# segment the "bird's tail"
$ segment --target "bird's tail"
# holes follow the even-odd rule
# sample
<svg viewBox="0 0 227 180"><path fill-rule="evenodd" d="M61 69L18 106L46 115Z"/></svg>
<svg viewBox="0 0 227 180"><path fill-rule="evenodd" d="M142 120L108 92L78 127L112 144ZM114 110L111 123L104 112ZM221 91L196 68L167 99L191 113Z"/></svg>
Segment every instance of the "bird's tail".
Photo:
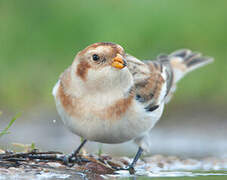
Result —
<svg viewBox="0 0 227 180"><path fill-rule="evenodd" d="M173 77L174 84L175 83L176 83L187 74L187 73L192 71L207 64L212 62L214 58L202 56L202 54L197 52L192 52L191 50L185 49L181 49L183 50L178 50L170 54L168 59L169 59L173 72L174 79Z"/></svg>
<svg viewBox="0 0 227 180"><path fill-rule="evenodd" d="M213 61L213 58L209 57L202 56L202 54L197 52L192 52L191 50L185 49L181 49L183 50L178 50L174 52L169 55L161 55L157 58L163 63L161 64L166 64L167 70L169 73L169 80L167 83L168 92L166 97L164 102L168 103L176 89L176 83L181 79L188 73Z"/></svg>

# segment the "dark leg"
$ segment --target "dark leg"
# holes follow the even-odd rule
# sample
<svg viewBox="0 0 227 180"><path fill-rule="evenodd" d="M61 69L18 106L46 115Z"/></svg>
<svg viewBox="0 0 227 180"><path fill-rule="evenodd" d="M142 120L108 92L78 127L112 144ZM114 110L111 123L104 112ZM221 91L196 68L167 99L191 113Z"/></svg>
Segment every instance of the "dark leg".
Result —
<svg viewBox="0 0 227 180"><path fill-rule="evenodd" d="M71 154L65 157L64 160L64 164L69 165L70 161L74 159L72 158L76 158L77 154L79 153L81 149L85 144L87 142L86 138L85 140L83 140L79 147Z"/></svg>
<svg viewBox="0 0 227 180"><path fill-rule="evenodd" d="M79 147L68 157L71 158L76 157L76 156L80 151L83 146L84 146L87 141L86 139L84 140L83 140Z"/></svg>
<svg viewBox="0 0 227 180"><path fill-rule="evenodd" d="M132 162L129 166L128 169L130 173L130 174L134 174L135 172L134 167L136 163L142 154L143 153L143 149L140 147L139 147L135 157L134 158Z"/></svg>
<svg viewBox="0 0 227 180"><path fill-rule="evenodd" d="M134 167L136 163L142 154L143 150L141 147L139 147L137 152L131 164L126 168L114 168L117 170L128 170L130 174L135 174L135 170Z"/></svg>

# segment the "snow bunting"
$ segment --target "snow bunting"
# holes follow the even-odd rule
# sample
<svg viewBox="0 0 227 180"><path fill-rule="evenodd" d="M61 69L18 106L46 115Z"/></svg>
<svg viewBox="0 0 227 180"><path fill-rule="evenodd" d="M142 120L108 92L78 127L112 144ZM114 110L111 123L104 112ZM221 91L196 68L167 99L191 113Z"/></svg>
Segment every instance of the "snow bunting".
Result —
<svg viewBox="0 0 227 180"><path fill-rule="evenodd" d="M129 169L132 170L136 162L144 150L148 152L150 141L150 132L161 116L163 112L164 106L171 98L176 88L176 83L185 75L189 72L213 61L213 59L208 57L204 57L199 53L192 52L186 49L176 51L168 55L159 55L156 60L150 60L142 61L126 53L120 45L107 42L103 42L90 45L77 54L73 62L61 75L53 90L53 94L55 98L57 110L64 123L71 131L84 139L82 143L79 147L68 159L75 157L87 140L110 144L126 142L132 139L139 147L138 151Z"/></svg>

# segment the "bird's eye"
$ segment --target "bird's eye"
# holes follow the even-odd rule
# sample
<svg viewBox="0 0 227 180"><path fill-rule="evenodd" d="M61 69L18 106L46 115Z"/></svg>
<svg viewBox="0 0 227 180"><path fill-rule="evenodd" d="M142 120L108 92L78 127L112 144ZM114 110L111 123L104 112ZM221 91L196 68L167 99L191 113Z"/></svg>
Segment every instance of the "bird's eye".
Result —
<svg viewBox="0 0 227 180"><path fill-rule="evenodd" d="M93 54L92 57L94 61L98 61L100 58L97 54Z"/></svg>

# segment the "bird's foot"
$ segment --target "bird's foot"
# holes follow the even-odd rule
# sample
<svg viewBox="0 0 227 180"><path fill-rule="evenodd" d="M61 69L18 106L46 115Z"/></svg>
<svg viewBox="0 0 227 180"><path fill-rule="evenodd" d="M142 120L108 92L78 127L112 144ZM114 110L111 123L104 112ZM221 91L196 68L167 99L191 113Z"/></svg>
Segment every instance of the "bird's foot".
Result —
<svg viewBox="0 0 227 180"><path fill-rule="evenodd" d="M73 163L72 162L72 157L69 155L65 155L62 160L64 165L71 167L75 164Z"/></svg>
<svg viewBox="0 0 227 180"><path fill-rule="evenodd" d="M65 155L62 160L63 164L67 166L72 167L75 163L79 163L80 162L80 158L77 156L72 156L71 154L69 155Z"/></svg>

